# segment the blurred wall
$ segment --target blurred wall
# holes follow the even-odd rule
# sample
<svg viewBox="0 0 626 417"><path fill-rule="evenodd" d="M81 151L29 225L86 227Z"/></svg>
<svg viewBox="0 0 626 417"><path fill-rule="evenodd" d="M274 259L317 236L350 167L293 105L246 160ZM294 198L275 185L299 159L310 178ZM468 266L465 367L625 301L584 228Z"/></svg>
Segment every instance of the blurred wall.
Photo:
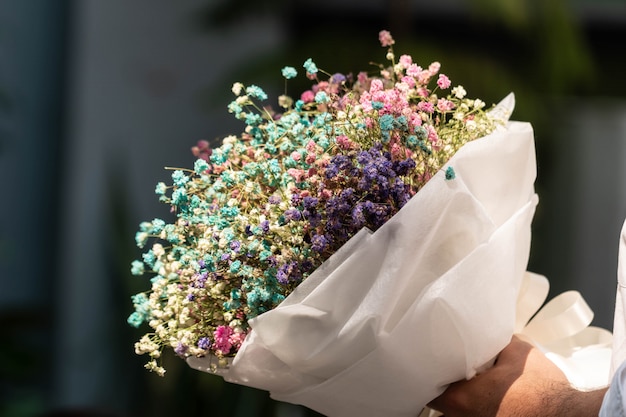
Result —
<svg viewBox="0 0 626 417"><path fill-rule="evenodd" d="M66 139L62 180L63 184L57 302L58 317L56 366L54 370L54 402L58 407L95 406L115 409L131 402L133 380L123 365L127 354L134 349L124 331L131 285L126 286L130 257L138 255L129 243L139 222L166 214L168 210L158 203L154 190L157 181L168 178L167 166L188 166L194 161L189 148L198 140L224 134L234 128L232 118L211 110L201 94L234 67L253 65L245 59L250 55L279 47L282 39L279 24L270 16L256 16L235 26L232 30L208 31L195 18L205 5L202 1L92 1L74 2L69 71L72 75L68 85ZM223 109L230 100L230 84L224 84L215 95L221 100L215 107Z"/></svg>

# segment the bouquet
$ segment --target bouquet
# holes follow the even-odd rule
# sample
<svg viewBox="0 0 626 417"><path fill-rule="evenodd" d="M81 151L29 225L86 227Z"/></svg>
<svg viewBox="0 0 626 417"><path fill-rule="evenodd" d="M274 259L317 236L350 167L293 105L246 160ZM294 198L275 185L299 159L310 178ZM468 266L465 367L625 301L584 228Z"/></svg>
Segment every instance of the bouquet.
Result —
<svg viewBox="0 0 626 417"><path fill-rule="evenodd" d="M463 86L453 86L437 62L421 68L408 54L396 57L390 32L380 31L379 38L390 64L377 66L376 73L334 74L322 72L310 58L302 66L313 86L295 99L285 94L278 98L279 111L266 104L268 96L259 86L233 84L235 97L228 110L246 124L241 135L225 137L221 146L211 149L205 141L192 148L198 158L192 169L173 169L171 185L159 183L155 189L161 201L171 206L176 219L171 223L158 219L142 223L135 239L139 247L148 249L132 266L133 275L150 274L151 289L132 297L135 310L127 320L135 327L147 322L151 330L135 344L136 353L149 355L146 367L162 376L166 371L159 362L163 349L170 348L196 369L222 374L226 380L267 390L277 399L302 404L330 416L413 416L451 382L475 374L491 362L517 329L519 297L525 281L530 241L530 227L537 199L533 189L535 166L532 128L527 123L507 121L514 106L512 94L490 110L482 100L469 98ZM295 67L281 69L286 82L298 75Z"/></svg>

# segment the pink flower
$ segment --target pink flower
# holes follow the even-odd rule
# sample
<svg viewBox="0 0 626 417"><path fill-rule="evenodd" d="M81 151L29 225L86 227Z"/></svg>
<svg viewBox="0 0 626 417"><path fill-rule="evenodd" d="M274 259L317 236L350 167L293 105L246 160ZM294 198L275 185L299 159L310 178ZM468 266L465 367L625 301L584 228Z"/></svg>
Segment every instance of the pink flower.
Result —
<svg viewBox="0 0 626 417"><path fill-rule="evenodd" d="M287 171L288 174L295 179L296 182L302 182L303 178L305 175L305 171L301 169L290 168Z"/></svg>
<svg viewBox="0 0 626 417"><path fill-rule="evenodd" d="M391 35L389 31L385 30L383 30L379 32L379 40L381 44L382 47L387 47L393 45L395 42Z"/></svg>
<svg viewBox="0 0 626 417"><path fill-rule="evenodd" d="M412 64L407 68L406 73L407 75L412 77L416 77L421 73L422 69L421 67L415 64Z"/></svg>
<svg viewBox="0 0 626 417"><path fill-rule="evenodd" d="M439 62L435 61L429 65L429 67L428 71L430 72L431 76L437 74L440 69L441 65Z"/></svg>
<svg viewBox="0 0 626 417"><path fill-rule="evenodd" d="M361 95L359 102L365 112L368 112L372 110L372 103L371 105L372 98L371 94L369 92L365 91Z"/></svg>
<svg viewBox="0 0 626 417"><path fill-rule="evenodd" d="M229 339L230 344L236 349L234 350L239 350L240 347L245 339L247 335L246 333L237 331L239 332L233 332Z"/></svg>
<svg viewBox="0 0 626 417"><path fill-rule="evenodd" d="M401 93L406 94L410 88L408 84L403 82L399 82L395 84L395 89L396 89L401 92Z"/></svg>
<svg viewBox="0 0 626 417"><path fill-rule="evenodd" d="M358 73L357 77L357 81L361 84L365 86L368 82L369 80L367 72L363 71L362 71Z"/></svg>
<svg viewBox="0 0 626 417"><path fill-rule="evenodd" d="M427 126L428 134L428 139L431 143L432 145L434 150L440 150L439 137L434 127L430 125Z"/></svg>
<svg viewBox="0 0 626 417"><path fill-rule="evenodd" d="M370 93L374 93L380 91L382 91L384 88L382 81L379 79L376 79L372 80L370 88Z"/></svg>
<svg viewBox="0 0 626 417"><path fill-rule="evenodd" d="M414 78L409 76L405 76L403 77L402 77L401 81L409 86L409 88L414 88L416 83Z"/></svg>
<svg viewBox="0 0 626 417"><path fill-rule="evenodd" d="M451 83L449 79L446 75L442 74L440 74L438 80L437 79L437 84L440 88L445 89L447 89L449 86L450 88Z"/></svg>
<svg viewBox="0 0 626 417"><path fill-rule="evenodd" d="M306 148L307 152L310 153L315 153L317 149L315 141L311 140L307 143Z"/></svg>
<svg viewBox="0 0 626 417"><path fill-rule="evenodd" d="M397 143L393 143L390 150L391 152L392 158L396 160L401 159L405 157L405 153L403 148Z"/></svg>
<svg viewBox="0 0 626 417"><path fill-rule="evenodd" d="M432 103L428 102L419 102L417 106L418 110L426 113L431 114L434 112L434 107Z"/></svg>
<svg viewBox="0 0 626 417"><path fill-rule="evenodd" d="M315 97L315 93L309 89L301 94L301 100L306 103L310 103L314 101Z"/></svg>
<svg viewBox="0 0 626 417"><path fill-rule="evenodd" d="M313 86L312 89L313 92L316 93L319 91L322 91L329 92L329 86L330 86L329 82L325 81L320 81L320 82Z"/></svg>
<svg viewBox="0 0 626 417"><path fill-rule="evenodd" d="M413 63L412 61L412 57L409 55L401 55L399 59L399 62L402 67L406 69L407 68Z"/></svg>
<svg viewBox="0 0 626 417"><path fill-rule="evenodd" d="M425 85L428 84L432 75L430 71L428 70L422 70L418 75L417 77L419 82L420 83Z"/></svg>
<svg viewBox="0 0 626 417"><path fill-rule="evenodd" d="M232 347L232 344L230 338L233 333L233 329L228 326L220 325L222 326L218 326L214 332L214 345L215 349L225 354L229 353Z"/></svg>
<svg viewBox="0 0 626 417"><path fill-rule="evenodd" d="M425 98L429 96L429 94L430 94L428 89L424 87L421 87L417 89L417 93L420 97L424 97Z"/></svg>
<svg viewBox="0 0 626 417"><path fill-rule="evenodd" d="M438 110L442 112L446 112L452 110L454 107L454 103L451 101L444 98L442 98L438 100L437 105Z"/></svg>
<svg viewBox="0 0 626 417"><path fill-rule="evenodd" d="M336 138L336 142L341 149L343 149L348 150L352 148L352 142L348 137L344 135L341 135Z"/></svg>
<svg viewBox="0 0 626 417"><path fill-rule="evenodd" d="M295 151L291 153L290 156L294 161L300 161L302 156L299 152Z"/></svg>
<svg viewBox="0 0 626 417"><path fill-rule="evenodd" d="M412 126L414 128L422 125L422 119L419 113L415 112L417 113L411 113L409 117L408 115L410 126Z"/></svg>

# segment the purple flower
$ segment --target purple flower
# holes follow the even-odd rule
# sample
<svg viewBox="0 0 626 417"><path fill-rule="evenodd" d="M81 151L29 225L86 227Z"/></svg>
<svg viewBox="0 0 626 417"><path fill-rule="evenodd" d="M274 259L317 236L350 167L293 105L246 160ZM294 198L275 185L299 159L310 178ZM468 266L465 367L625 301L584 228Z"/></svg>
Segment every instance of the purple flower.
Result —
<svg viewBox="0 0 626 417"><path fill-rule="evenodd" d="M303 202L304 208L309 210L316 207L318 205L319 201L319 199L314 197L306 196L308 197L304 197Z"/></svg>
<svg viewBox="0 0 626 417"><path fill-rule="evenodd" d="M174 350L176 354L182 357L184 357L187 351L188 347L185 345L179 342L177 346Z"/></svg>
<svg viewBox="0 0 626 417"><path fill-rule="evenodd" d="M357 228L359 229L363 227L366 223L365 213L363 211L363 205L360 203L353 208L352 213L352 219L351 217L353 227Z"/></svg>
<svg viewBox="0 0 626 417"><path fill-rule="evenodd" d="M297 206L301 203L302 199L301 195L296 193L291 195L291 201L292 205Z"/></svg>
<svg viewBox="0 0 626 417"><path fill-rule="evenodd" d="M324 235L317 234L312 237L311 242L312 246L311 247L312 250L318 252L322 252L328 247L329 243L329 241L325 235Z"/></svg>
<svg viewBox="0 0 626 417"><path fill-rule="evenodd" d="M209 350L212 344L210 339L207 337L203 337L199 339L197 344L198 346L198 348L205 350Z"/></svg>
<svg viewBox="0 0 626 417"><path fill-rule="evenodd" d="M331 179L336 177L339 173L339 169L337 165L331 162L327 166L325 171L325 175L327 179Z"/></svg>
<svg viewBox="0 0 626 417"><path fill-rule="evenodd" d="M365 179L369 182L376 180L378 176L378 171L374 163L371 163L366 165L363 169L363 174Z"/></svg>
<svg viewBox="0 0 626 417"><path fill-rule="evenodd" d="M204 288L206 281L208 277L208 273L207 272L203 272L203 273L195 275L195 281L192 285L197 288Z"/></svg>
<svg viewBox="0 0 626 417"><path fill-rule="evenodd" d="M318 212L305 209L301 212L303 216L308 222L312 229L313 228L317 227L320 223L322 219L322 216Z"/></svg>
<svg viewBox="0 0 626 417"><path fill-rule="evenodd" d="M415 168L416 164L414 160L412 158L408 158L402 161L395 161L393 165L393 170L395 171L396 175L402 176L406 175Z"/></svg>
<svg viewBox="0 0 626 417"><path fill-rule="evenodd" d="M230 242L230 249L237 253L240 250L241 244L239 241L235 240Z"/></svg>
<svg viewBox="0 0 626 417"><path fill-rule="evenodd" d="M268 202L271 204L276 205L280 203L281 201L280 197L276 196L277 195L273 195L269 197Z"/></svg>
<svg viewBox="0 0 626 417"><path fill-rule="evenodd" d="M334 83L338 84L342 83L347 80L346 79L345 75L344 75L340 73L335 73L329 78L330 83Z"/></svg>
<svg viewBox="0 0 626 417"><path fill-rule="evenodd" d="M300 211L296 209L289 209L285 211L284 215L286 219L294 221L300 220L302 217L302 215Z"/></svg>
<svg viewBox="0 0 626 417"><path fill-rule="evenodd" d="M260 225L261 229L264 233L267 233L268 232L270 228L270 224L268 220L263 220Z"/></svg>
<svg viewBox="0 0 626 417"><path fill-rule="evenodd" d="M282 284L286 284L292 281L298 281L301 276L296 269L297 265L295 261L292 261L281 265L278 269L277 274L277 278L278 282Z"/></svg>
<svg viewBox="0 0 626 417"><path fill-rule="evenodd" d="M368 164L372 159L372 158L371 154L367 151L361 151L357 156L357 161L361 166Z"/></svg>

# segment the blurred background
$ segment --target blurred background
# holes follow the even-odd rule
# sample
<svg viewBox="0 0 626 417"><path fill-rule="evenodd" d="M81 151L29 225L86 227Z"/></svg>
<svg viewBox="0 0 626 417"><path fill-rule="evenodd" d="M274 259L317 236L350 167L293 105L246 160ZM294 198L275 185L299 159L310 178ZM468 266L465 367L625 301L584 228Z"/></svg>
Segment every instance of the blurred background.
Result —
<svg viewBox="0 0 626 417"><path fill-rule="evenodd" d="M265 392L227 384L218 377L189 370L181 360L167 356L168 377L160 378L143 370L144 359L133 353L133 343L144 333L125 324L132 309L129 296L145 288L145 281L130 276L129 262L141 255L133 240L139 222L168 215L153 193L155 183L169 179L164 166L191 166L194 159L189 149L200 139L215 141L227 134L240 132L241 125L226 111L232 82L256 83L275 98L285 87L279 70L286 65L298 67L309 57L328 72L350 72L367 68L370 61L384 62L384 52L377 40L378 30L389 29L396 39L396 54L408 53L424 66L437 59L455 84L463 84L471 95L493 104L513 90L518 100L514 118L531 122L535 128L538 163L537 191L541 199L534 223L533 245L529 269L549 277L552 296L571 288L581 292L595 313L594 325L612 329L619 234L626 212L626 76L626 2L622 0L320 0L311 3L291 0L1 0L0 5L0 179L0 416L239 416L314 416L307 409L272 401ZM306 86L293 82L289 91L296 93Z"/></svg>

